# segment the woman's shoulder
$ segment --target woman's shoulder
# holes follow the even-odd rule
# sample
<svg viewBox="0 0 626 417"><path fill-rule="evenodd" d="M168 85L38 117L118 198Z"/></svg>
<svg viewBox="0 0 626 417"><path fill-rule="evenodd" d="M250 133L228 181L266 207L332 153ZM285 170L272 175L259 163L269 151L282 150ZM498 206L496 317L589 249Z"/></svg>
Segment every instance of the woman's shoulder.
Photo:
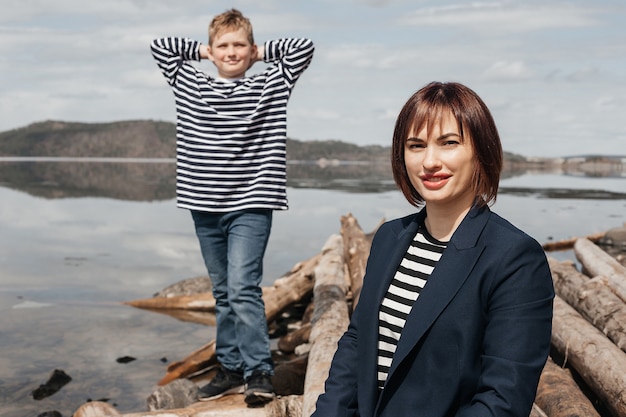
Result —
<svg viewBox="0 0 626 417"><path fill-rule="evenodd" d="M541 245L531 236L521 229L516 226L508 220L502 217L498 214L494 212L491 212L486 227L486 235L503 243L506 242L509 244L521 244L541 248Z"/></svg>
<svg viewBox="0 0 626 417"><path fill-rule="evenodd" d="M423 221L421 211L416 211L418 212L411 213L405 216L389 220L384 222L381 226L382 229L384 227L389 228L405 228L414 223L417 222Z"/></svg>
<svg viewBox="0 0 626 417"><path fill-rule="evenodd" d="M391 235L396 236L400 236L406 233L410 233L415 234L418 226L423 219L423 217L419 211L402 217L386 221L380 225L375 234L374 239L379 239L382 237Z"/></svg>

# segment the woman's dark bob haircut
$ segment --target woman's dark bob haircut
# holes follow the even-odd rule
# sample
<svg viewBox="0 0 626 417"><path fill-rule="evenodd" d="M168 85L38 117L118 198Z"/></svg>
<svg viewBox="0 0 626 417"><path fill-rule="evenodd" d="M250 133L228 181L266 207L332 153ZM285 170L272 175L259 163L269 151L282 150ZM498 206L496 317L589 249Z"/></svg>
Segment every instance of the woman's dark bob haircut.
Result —
<svg viewBox="0 0 626 417"><path fill-rule="evenodd" d="M462 140L469 139L473 147L476 166L472 183L476 197L476 204L482 206L493 204L496 199L503 162L502 146L496 126L490 111L480 97L471 89L461 84L452 82L432 82L422 88L411 96L405 104L397 117L393 137L391 157L392 172L396 183L410 204L420 206L424 204L424 199L412 185L407 173L404 156L407 139L415 135L426 126L432 126L442 122L442 116L450 111L457 122Z"/></svg>

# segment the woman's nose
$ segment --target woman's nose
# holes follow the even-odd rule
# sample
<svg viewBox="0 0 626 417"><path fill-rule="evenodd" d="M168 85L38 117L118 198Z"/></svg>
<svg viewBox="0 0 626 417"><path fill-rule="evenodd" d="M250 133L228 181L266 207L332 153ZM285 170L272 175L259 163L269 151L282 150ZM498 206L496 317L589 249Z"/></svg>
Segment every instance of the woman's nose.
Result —
<svg viewBox="0 0 626 417"><path fill-rule="evenodd" d="M440 159L439 154L435 146L427 146L424 151L424 155L422 163L424 168L425 169L430 171L435 170L441 167L441 163Z"/></svg>

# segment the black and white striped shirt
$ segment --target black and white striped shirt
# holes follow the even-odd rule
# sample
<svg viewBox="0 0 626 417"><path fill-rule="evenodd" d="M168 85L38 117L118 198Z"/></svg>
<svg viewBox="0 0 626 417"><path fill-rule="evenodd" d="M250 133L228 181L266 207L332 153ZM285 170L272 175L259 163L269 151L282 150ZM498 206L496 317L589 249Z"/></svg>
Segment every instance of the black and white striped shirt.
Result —
<svg viewBox="0 0 626 417"><path fill-rule="evenodd" d="M382 301L379 313L378 360L378 388L383 389L390 368L395 351L407 318L415 302L446 247L446 243L434 239L424 228L420 227L398 268L385 296Z"/></svg>
<svg viewBox="0 0 626 417"><path fill-rule="evenodd" d="M310 39L280 39L266 42L263 60L270 65L261 73L233 81L218 80L196 68L193 61L200 61L200 42L186 38L169 37L154 40L151 44L151 51L158 65L174 92L177 116L176 148L177 152L177 205L182 208L214 212L226 212L250 208L287 209L286 180L286 161L287 103L295 83L313 59L314 45Z"/></svg>

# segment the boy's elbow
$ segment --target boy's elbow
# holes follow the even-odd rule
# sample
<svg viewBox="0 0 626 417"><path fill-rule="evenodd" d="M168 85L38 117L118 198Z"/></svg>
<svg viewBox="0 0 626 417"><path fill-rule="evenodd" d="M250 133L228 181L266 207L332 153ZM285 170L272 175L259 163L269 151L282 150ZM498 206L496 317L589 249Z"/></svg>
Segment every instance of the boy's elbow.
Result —
<svg viewBox="0 0 626 417"><path fill-rule="evenodd" d="M310 56L312 58L315 51L315 45L313 41L309 39L306 39L306 42L302 45L302 49L306 51L306 54Z"/></svg>

